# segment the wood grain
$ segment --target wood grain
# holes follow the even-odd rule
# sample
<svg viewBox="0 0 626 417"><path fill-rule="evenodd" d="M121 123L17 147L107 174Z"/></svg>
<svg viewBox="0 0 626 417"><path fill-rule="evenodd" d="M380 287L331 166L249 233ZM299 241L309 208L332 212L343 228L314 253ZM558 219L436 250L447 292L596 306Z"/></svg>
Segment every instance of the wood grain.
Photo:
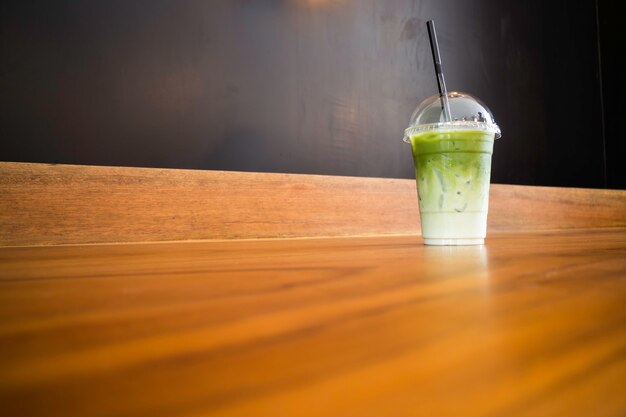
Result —
<svg viewBox="0 0 626 417"><path fill-rule="evenodd" d="M0 416L153 416L395 416L438 415L488 416L621 416L626 414L626 228L505 233L491 235L484 247L424 247L417 236L288 239L0 248Z"/></svg>
<svg viewBox="0 0 626 417"><path fill-rule="evenodd" d="M420 233L416 188L413 180L340 177L305 175L133 168L11 163L0 163L0 245L36 245L210 239L265 238L328 236L413 235ZM491 191L489 232L558 229L585 227L626 227L626 191L514 186L493 184Z"/></svg>
<svg viewBox="0 0 626 417"><path fill-rule="evenodd" d="M209 171L7 163L0 163L0 245L15 245L218 239L273 237L328 236L419 233L419 221L416 209L417 197L414 184L406 180Z"/></svg>

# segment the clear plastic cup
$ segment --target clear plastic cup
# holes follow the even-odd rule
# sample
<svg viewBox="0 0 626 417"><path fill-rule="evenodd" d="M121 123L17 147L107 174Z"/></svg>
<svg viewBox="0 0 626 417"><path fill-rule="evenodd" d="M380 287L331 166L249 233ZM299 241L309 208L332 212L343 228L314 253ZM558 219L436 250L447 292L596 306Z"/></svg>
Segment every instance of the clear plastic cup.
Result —
<svg viewBox="0 0 626 417"><path fill-rule="evenodd" d="M423 240L426 245L468 245L483 244L486 236L491 162L494 140L501 136L500 130L488 108L477 99L466 93L451 92L447 94L451 120L447 120L444 114L440 95L433 95L422 102L412 115L409 126L405 131L404 141L411 144L415 168Z"/></svg>

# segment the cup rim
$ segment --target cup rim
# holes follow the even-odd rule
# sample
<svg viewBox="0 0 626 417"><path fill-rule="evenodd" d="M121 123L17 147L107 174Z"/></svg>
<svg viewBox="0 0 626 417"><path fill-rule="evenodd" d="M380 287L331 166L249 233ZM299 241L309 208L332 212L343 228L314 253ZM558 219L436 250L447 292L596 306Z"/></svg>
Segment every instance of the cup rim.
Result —
<svg viewBox="0 0 626 417"><path fill-rule="evenodd" d="M454 121L450 122L441 122L407 127L404 132L405 134L403 140L405 142L410 143L410 137L418 133L439 131L443 132L448 131L457 131L476 130L494 134L494 139L498 139L501 138L501 131L498 125L494 123L488 123L473 121Z"/></svg>

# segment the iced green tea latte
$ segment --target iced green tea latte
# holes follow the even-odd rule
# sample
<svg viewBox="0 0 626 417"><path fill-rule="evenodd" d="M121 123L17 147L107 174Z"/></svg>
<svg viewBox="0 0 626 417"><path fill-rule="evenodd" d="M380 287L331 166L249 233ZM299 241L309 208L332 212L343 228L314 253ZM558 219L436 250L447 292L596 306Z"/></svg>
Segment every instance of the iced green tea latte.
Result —
<svg viewBox="0 0 626 417"><path fill-rule="evenodd" d="M501 132L488 108L476 98L466 93L449 92L445 100L439 95L434 95L424 100L412 114L408 127L405 131L404 141L411 144L416 176L422 232L425 245L461 245L482 244L486 235L492 153L495 139L501 137Z"/></svg>
<svg viewBox="0 0 626 417"><path fill-rule="evenodd" d="M461 130L457 131L432 131L415 134L409 138L414 160L423 237L427 244L480 244L486 234L486 223L488 207L491 161L494 139L494 133L475 130Z"/></svg>

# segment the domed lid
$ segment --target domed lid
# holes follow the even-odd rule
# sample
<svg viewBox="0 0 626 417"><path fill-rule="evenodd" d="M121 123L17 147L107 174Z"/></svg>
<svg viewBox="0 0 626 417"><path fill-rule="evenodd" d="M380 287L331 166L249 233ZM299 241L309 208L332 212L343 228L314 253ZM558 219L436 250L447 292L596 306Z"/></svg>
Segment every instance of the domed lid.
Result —
<svg viewBox="0 0 626 417"><path fill-rule="evenodd" d="M496 123L491 112L486 105L476 98L466 93L456 92L449 92L447 95L450 112L451 120L446 120L442 104L441 96L436 94L424 100L417 108L412 115L410 121L409 126L405 131L405 135L404 140L408 142L408 138L413 135L429 131L454 130L479 130L494 133L496 139L501 137L501 133L500 129Z"/></svg>

